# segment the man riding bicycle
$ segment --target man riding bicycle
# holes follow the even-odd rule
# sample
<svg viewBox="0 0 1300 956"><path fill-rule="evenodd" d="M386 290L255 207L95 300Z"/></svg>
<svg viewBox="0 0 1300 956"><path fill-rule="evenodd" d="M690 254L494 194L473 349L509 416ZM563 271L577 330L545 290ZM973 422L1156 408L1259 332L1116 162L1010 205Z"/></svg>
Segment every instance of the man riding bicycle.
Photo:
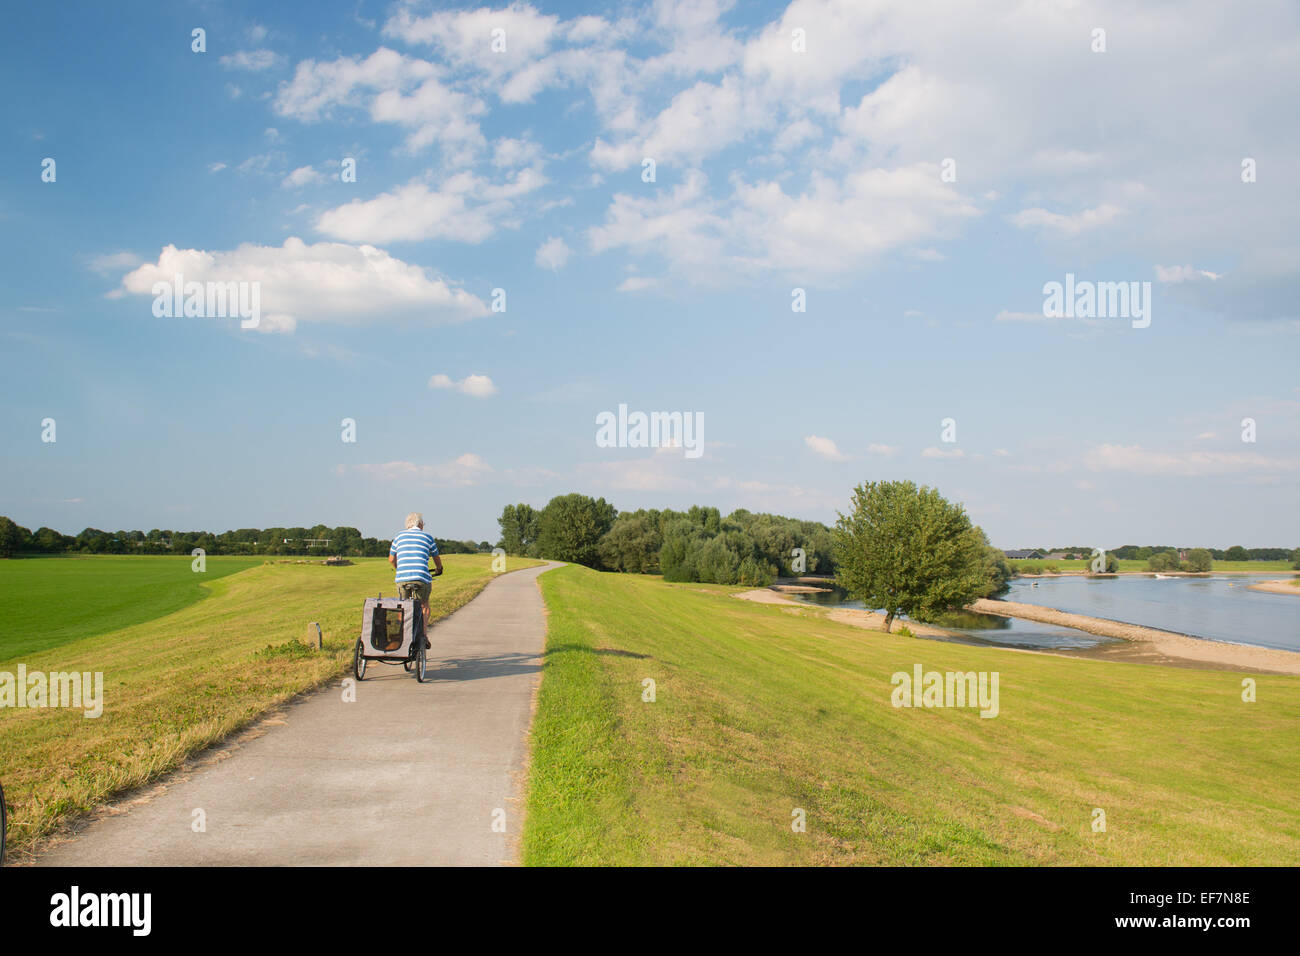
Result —
<svg viewBox="0 0 1300 956"><path fill-rule="evenodd" d="M398 597L404 599L417 598L422 602L424 610L424 622L427 630L431 615L430 602L432 578L443 573L442 561L434 538L425 532L422 513L412 512L405 518L405 530L397 534L392 541L388 561L395 570L395 581L398 586ZM435 562L436 572L431 573L428 564L430 557Z"/></svg>

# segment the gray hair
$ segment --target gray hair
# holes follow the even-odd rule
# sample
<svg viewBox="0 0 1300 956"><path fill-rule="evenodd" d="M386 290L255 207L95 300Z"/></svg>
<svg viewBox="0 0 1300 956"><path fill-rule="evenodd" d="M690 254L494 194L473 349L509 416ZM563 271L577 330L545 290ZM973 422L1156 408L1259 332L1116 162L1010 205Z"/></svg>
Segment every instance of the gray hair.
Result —
<svg viewBox="0 0 1300 956"><path fill-rule="evenodd" d="M406 516L404 529L411 529L423 525L423 517L422 513L416 512L411 512Z"/></svg>

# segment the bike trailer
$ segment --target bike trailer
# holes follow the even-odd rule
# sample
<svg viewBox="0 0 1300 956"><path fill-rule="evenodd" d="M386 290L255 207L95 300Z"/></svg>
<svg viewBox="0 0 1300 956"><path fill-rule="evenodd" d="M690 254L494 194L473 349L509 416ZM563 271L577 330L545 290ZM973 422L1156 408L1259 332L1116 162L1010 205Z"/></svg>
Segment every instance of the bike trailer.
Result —
<svg viewBox="0 0 1300 956"><path fill-rule="evenodd" d="M369 659L388 659L407 660L411 655L412 645L422 629L423 615L417 608L415 599L383 598L370 598L365 601L363 616L362 639L365 657Z"/></svg>
<svg viewBox="0 0 1300 956"><path fill-rule="evenodd" d="M354 656L354 673L358 680L364 679L367 661L377 661L387 664L402 664L422 682L425 678L427 653L423 605L419 600L377 597L365 599L361 637L357 640Z"/></svg>

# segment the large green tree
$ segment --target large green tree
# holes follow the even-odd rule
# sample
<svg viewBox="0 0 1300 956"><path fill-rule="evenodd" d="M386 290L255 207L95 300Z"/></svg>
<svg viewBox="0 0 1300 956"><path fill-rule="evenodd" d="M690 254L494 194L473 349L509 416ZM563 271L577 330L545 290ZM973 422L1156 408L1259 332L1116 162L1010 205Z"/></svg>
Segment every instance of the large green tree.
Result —
<svg viewBox="0 0 1300 956"><path fill-rule="evenodd" d="M519 503L514 505L507 505L498 519L498 523L501 529L501 537L497 545L511 555L527 555L537 540L539 512L527 503Z"/></svg>
<svg viewBox="0 0 1300 956"><path fill-rule="evenodd" d="M659 553L663 543L663 536L659 528L658 512L642 510L635 512L624 512L619 514L598 545L602 563L607 569L626 572L654 574L660 572Z"/></svg>
<svg viewBox="0 0 1300 956"><path fill-rule="evenodd" d="M612 526L617 513L613 505L602 499L593 499L585 495L574 493L553 498L540 513L537 522L537 555L544 558L571 562L595 568L601 567L599 548L600 539Z"/></svg>
<svg viewBox="0 0 1300 956"><path fill-rule="evenodd" d="M28 546L31 535L29 530L18 525L7 516L0 516L0 557L9 557Z"/></svg>
<svg viewBox="0 0 1300 956"><path fill-rule="evenodd" d="M1211 570L1213 565L1213 561L1212 556L1208 550L1203 548L1194 548L1187 552L1186 564L1187 570L1195 572L1207 572Z"/></svg>
<svg viewBox="0 0 1300 956"><path fill-rule="evenodd" d="M960 607L987 592L991 583L989 556L982 531L972 525L963 508L947 501L934 489L906 481L868 482L855 488L849 514L840 514L834 532L838 584L869 607L885 610L887 632L898 613L924 620L953 607Z"/></svg>

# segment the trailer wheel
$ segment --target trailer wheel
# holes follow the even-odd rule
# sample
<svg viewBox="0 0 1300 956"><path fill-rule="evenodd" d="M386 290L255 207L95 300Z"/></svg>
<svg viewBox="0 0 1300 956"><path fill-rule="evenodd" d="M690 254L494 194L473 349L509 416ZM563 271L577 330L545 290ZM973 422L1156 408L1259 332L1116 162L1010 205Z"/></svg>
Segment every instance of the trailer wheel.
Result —
<svg viewBox="0 0 1300 956"><path fill-rule="evenodd" d="M359 638L356 643L354 654L354 664L353 668L355 677L359 681L363 680L367 664L364 654L364 645L362 639Z"/></svg>
<svg viewBox="0 0 1300 956"><path fill-rule="evenodd" d="M426 678L427 656L427 641L422 641L414 666L415 675L418 682L423 683Z"/></svg>

